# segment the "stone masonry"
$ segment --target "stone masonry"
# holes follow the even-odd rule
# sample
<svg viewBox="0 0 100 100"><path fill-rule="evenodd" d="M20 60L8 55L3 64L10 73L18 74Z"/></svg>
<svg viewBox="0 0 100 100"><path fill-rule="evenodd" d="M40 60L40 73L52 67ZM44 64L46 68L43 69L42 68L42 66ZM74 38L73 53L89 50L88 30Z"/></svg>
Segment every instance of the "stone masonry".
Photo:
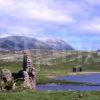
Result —
<svg viewBox="0 0 100 100"><path fill-rule="evenodd" d="M32 65L32 61L31 54L29 52L25 52L23 58L23 73L22 71L24 81L23 82L22 86L28 88L32 89L36 89L36 70Z"/></svg>

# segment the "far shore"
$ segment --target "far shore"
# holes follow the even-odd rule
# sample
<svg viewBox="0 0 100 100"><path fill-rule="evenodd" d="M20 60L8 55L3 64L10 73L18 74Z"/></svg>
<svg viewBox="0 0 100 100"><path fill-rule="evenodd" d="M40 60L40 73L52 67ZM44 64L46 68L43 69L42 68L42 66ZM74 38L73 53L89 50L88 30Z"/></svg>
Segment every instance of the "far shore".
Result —
<svg viewBox="0 0 100 100"><path fill-rule="evenodd" d="M68 75L83 75L95 73L99 73L100 75L100 72L70 72L72 73L68 73Z"/></svg>
<svg viewBox="0 0 100 100"><path fill-rule="evenodd" d="M95 72L69 72L65 75L66 74L62 75L58 75L59 76L63 76L74 75L82 75L93 74L97 74L95 73L100 74L100 72L93 71ZM53 76L48 76L48 78L53 78L57 77L57 75L52 75Z"/></svg>

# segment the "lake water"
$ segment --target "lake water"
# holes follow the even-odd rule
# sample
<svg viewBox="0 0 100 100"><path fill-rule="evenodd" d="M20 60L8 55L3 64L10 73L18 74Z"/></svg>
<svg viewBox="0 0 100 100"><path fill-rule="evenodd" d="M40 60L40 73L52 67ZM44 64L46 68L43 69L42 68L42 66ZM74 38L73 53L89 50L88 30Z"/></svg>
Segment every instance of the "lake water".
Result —
<svg viewBox="0 0 100 100"><path fill-rule="evenodd" d="M78 85L80 86L76 85L38 85L37 88L37 90L66 90L79 91L100 91L100 86L82 86Z"/></svg>
<svg viewBox="0 0 100 100"><path fill-rule="evenodd" d="M54 79L59 80L67 80L75 82L82 82L93 83L97 84L95 83L99 84L100 82L100 73L90 73L92 74L79 75L75 75L63 76L57 77Z"/></svg>
<svg viewBox="0 0 100 100"><path fill-rule="evenodd" d="M94 86L80 85L69 84L65 85L37 85L37 90L66 90L79 91L77 90L82 91L100 91L100 85L96 86ZM75 75L63 76L57 77L54 79L59 80L67 80L75 82L81 82L85 83L83 82L88 83L100 84L100 73L93 73L93 74L79 75Z"/></svg>

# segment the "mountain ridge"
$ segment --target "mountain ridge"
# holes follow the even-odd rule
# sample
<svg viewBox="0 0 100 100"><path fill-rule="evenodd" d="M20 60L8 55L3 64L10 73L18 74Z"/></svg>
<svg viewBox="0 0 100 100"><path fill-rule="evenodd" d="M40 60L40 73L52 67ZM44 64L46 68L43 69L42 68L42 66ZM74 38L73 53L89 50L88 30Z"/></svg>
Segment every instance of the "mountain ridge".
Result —
<svg viewBox="0 0 100 100"><path fill-rule="evenodd" d="M50 40L43 41L37 40L39 39L29 37L21 36L7 36L9 37L1 38L0 39L0 47L1 49L10 50L18 50L33 49L47 49L62 50L74 50L72 46L64 41L65 40L55 40L55 42L52 38L50 42Z"/></svg>

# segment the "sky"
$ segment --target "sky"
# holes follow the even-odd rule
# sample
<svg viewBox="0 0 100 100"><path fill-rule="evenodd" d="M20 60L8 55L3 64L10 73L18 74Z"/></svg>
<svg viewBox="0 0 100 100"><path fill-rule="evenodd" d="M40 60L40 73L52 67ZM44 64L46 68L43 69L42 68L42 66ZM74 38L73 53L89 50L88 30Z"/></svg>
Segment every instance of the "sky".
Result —
<svg viewBox="0 0 100 100"><path fill-rule="evenodd" d="M0 38L9 36L18 35L31 37L36 38L41 40L52 39L62 39L64 40L68 43L72 45L75 49L82 50L98 50L96 49L100 48L100 0L0 0Z"/></svg>

